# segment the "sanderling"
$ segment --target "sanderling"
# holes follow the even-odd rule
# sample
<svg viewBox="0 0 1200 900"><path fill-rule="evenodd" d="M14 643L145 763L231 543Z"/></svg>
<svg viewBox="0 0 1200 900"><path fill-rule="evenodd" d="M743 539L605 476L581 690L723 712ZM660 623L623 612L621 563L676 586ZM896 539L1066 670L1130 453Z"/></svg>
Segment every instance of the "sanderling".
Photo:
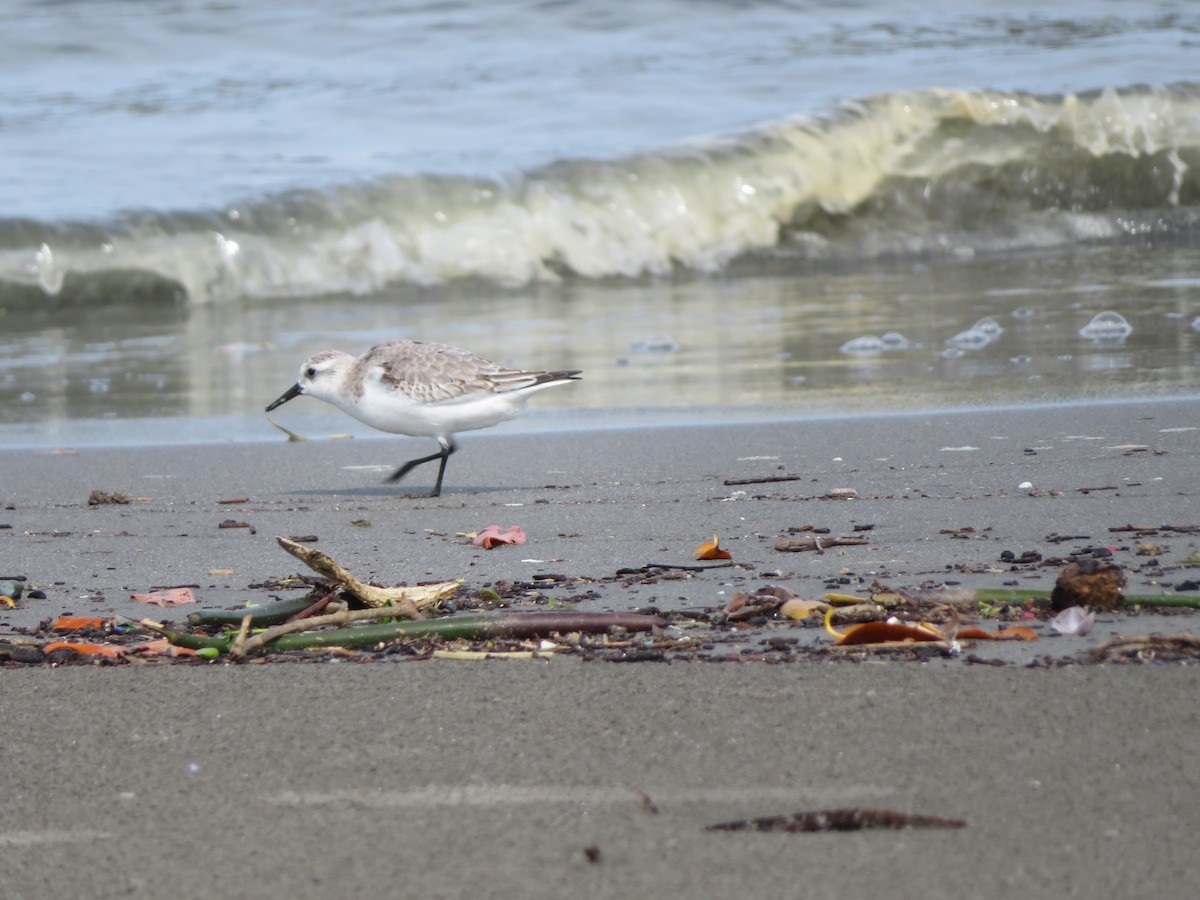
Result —
<svg viewBox="0 0 1200 900"><path fill-rule="evenodd" d="M439 343L399 340L376 345L358 357L334 350L318 352L303 363L298 382L265 408L267 413L302 393L329 402L357 419L381 431L412 436L433 436L441 446L439 452L404 463L386 481L397 481L417 466L440 458L439 472L431 496L439 497L447 458L457 449L452 436L459 432L489 427L519 415L532 394L544 388L581 378L581 370L523 371L502 367L466 350Z"/></svg>

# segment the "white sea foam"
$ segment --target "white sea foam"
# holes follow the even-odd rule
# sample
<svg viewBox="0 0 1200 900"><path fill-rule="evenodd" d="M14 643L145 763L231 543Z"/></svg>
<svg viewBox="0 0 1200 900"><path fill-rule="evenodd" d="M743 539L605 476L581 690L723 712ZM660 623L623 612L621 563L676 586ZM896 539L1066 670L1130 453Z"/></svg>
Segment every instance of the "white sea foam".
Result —
<svg viewBox="0 0 1200 900"><path fill-rule="evenodd" d="M737 136L699 140L657 152L606 161L568 160L508 178L396 177L330 189L293 192L211 213L137 213L100 225L46 225L34 243L23 244L27 223L0 233L0 281L46 295L96 293L101 277L109 290L177 292L198 303L250 297L367 293L395 283L435 284L473 277L512 286L559 279L658 276L680 268L708 274L755 254L814 260L997 250L1099 240L1155 229L1188 211L1174 209L1190 171L1186 158L1200 156L1200 86L1158 90L1135 89L1056 98L951 90L888 94L848 104L831 116L775 122Z"/></svg>

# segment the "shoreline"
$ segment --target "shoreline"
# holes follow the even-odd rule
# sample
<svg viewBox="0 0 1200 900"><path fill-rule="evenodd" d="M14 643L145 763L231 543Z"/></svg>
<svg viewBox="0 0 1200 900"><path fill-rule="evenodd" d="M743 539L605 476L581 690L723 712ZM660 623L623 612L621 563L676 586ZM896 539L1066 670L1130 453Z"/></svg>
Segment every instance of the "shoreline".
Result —
<svg viewBox="0 0 1200 900"><path fill-rule="evenodd" d="M915 405L910 408L886 408L881 402L867 403L863 408L841 411L801 404L693 407L541 409L533 407L514 419L480 433L517 435L673 427L717 426L733 424L776 425L846 421L884 417L1026 412L1063 409L1170 403L1200 403L1200 393L1171 392L1150 396L1113 396L941 405ZM0 425L0 451L33 451L57 448L142 448L195 445L212 446L233 443L276 443L287 439L261 415L73 420L47 423L26 422ZM399 436L383 434L335 410L313 413L290 412L279 423L313 441L351 437L357 440L396 440Z"/></svg>

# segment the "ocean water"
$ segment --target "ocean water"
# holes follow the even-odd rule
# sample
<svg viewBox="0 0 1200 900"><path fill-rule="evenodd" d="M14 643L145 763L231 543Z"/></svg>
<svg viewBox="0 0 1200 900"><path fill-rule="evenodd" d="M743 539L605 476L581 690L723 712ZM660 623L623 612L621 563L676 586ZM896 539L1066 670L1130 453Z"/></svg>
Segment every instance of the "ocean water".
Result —
<svg viewBox="0 0 1200 900"><path fill-rule="evenodd" d="M512 365L585 368L582 384L540 395L534 425L747 415L815 416L848 411L1197 394L1200 378L1200 8L1186 2L859 2L444 2L440 3L38 2L0 2L0 440L13 444L272 438L261 408L291 383L302 358L328 346L355 352L393 336L450 341ZM280 409L279 421L317 433L355 428L313 400Z"/></svg>

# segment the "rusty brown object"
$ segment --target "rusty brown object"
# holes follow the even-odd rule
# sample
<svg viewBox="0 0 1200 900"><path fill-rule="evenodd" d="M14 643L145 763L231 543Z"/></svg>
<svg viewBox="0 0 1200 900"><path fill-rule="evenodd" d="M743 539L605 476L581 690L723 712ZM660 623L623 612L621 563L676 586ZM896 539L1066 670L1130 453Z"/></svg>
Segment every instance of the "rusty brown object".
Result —
<svg viewBox="0 0 1200 900"><path fill-rule="evenodd" d="M1098 560L1086 559L1068 564L1060 574L1051 595L1052 609L1059 611L1074 606L1081 606L1100 611L1112 611L1123 601L1122 592L1126 582L1125 576L1119 565Z"/></svg>

